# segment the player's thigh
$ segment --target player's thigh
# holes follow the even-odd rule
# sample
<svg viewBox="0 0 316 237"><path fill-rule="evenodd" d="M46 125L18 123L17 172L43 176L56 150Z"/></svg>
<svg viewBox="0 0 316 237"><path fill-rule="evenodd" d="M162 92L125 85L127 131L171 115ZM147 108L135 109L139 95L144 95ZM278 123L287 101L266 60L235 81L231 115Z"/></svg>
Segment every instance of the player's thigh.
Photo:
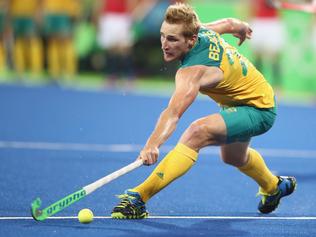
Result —
<svg viewBox="0 0 316 237"><path fill-rule="evenodd" d="M216 145L223 144L226 140L226 126L223 117L219 114L214 114L201 118L193 122L185 131L180 139L180 142L185 144L194 149L198 150L208 145Z"/></svg>
<svg viewBox="0 0 316 237"><path fill-rule="evenodd" d="M235 166L240 167L246 164L247 160L247 151L249 146L249 142L237 142L233 143L221 145L221 157L224 162Z"/></svg>
<svg viewBox="0 0 316 237"><path fill-rule="evenodd" d="M226 144L237 142L246 142L250 141L251 137L260 135L268 131L272 126L274 122L276 117L276 113L274 108L268 109L260 109L249 106L238 106L236 107L232 107L222 108L220 113L224 120L226 125L227 131L227 137Z"/></svg>

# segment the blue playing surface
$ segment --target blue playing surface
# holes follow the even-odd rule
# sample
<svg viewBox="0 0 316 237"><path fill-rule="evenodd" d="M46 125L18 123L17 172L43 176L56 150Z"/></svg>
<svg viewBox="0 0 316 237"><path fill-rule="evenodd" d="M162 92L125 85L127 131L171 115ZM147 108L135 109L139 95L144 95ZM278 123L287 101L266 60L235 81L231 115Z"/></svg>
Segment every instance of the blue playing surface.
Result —
<svg viewBox="0 0 316 237"><path fill-rule="evenodd" d="M152 198L146 205L152 217L145 220L121 221L109 219L112 208L118 201L115 196L143 181L155 166L142 167L106 185L92 194L57 214L58 219L49 219L43 222L36 222L30 218L30 204L35 197L41 197L44 207L96 180L134 161L140 149L151 132L161 111L168 104L168 98L163 96L147 96L134 93L103 91L81 91L51 87L23 87L1 85L0 91L0 236L132 236L316 236L316 193L315 189L316 173L316 108L311 106L298 106L280 105L275 126L266 134L253 139L252 146L262 152L268 165L275 174L282 175L292 175L297 178L298 188L294 194L283 200L276 212L268 215L257 214L257 205L259 198L255 196L258 189L256 184L236 169L221 162L218 153L218 148L207 148L202 150L198 161L189 172ZM161 159L176 143L184 129L195 119L218 111L216 104L204 99L199 99L187 111L180 122L175 133L161 149ZM75 217L81 208L90 208L98 218L89 225L80 224Z"/></svg>

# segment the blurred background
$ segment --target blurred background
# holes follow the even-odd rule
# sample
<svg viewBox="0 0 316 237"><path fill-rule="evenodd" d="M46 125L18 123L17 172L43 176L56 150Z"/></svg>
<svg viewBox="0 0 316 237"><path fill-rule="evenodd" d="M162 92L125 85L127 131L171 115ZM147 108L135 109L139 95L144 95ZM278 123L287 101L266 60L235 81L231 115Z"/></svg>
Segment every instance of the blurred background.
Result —
<svg viewBox="0 0 316 237"><path fill-rule="evenodd" d="M172 80L179 63L165 64L162 58L159 30L165 11L169 4L180 1L164 0L0 0L0 84L17 84L23 86L46 86L69 87L87 89L132 91L137 90L149 91L148 89L162 93L172 89ZM264 75L276 90L280 99L296 101L315 101L316 89L316 13L294 10L274 9L267 0L187 0L182 2L187 2L193 5L199 15L202 22L209 22L220 18L233 17L249 22L253 30L253 39L244 43L239 49L241 53L250 59ZM229 35L224 35L225 40L237 47L238 40ZM291 2L309 5L315 4L315 1L296 1Z"/></svg>

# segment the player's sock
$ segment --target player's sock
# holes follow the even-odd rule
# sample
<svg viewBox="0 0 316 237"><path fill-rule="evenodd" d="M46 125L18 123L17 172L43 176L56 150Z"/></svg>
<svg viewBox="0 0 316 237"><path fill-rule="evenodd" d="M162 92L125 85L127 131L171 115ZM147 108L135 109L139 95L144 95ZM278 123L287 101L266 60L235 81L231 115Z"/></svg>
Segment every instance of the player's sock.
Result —
<svg viewBox="0 0 316 237"><path fill-rule="evenodd" d="M71 39L67 39L64 43L64 44L61 48L63 51L65 67L65 72L67 76L74 76L76 72L77 68L76 61L76 56L74 47L73 43Z"/></svg>
<svg viewBox="0 0 316 237"><path fill-rule="evenodd" d="M40 39L36 37L35 37L30 40L30 54L31 70L34 75L37 75L41 73L43 69L43 48L42 43Z"/></svg>
<svg viewBox="0 0 316 237"><path fill-rule="evenodd" d="M6 68L6 57L5 48L2 40L0 38L0 73L3 72Z"/></svg>
<svg viewBox="0 0 316 237"><path fill-rule="evenodd" d="M19 73L23 73L25 69L26 65L25 64L25 53L24 46L26 46L25 42L23 41L26 41L20 38L18 38L15 40L14 47L14 64L15 70Z"/></svg>
<svg viewBox="0 0 316 237"><path fill-rule="evenodd" d="M258 183L260 187L263 192L269 194L273 194L277 189L277 185L279 180L277 176L273 175L266 165L263 159L259 153L255 150L249 147L248 152L248 160L247 164L242 167L239 167L239 170L248 176L252 178Z"/></svg>
<svg viewBox="0 0 316 237"><path fill-rule="evenodd" d="M48 65L50 76L51 76L55 79L57 79L60 74L59 56L58 47L58 43L56 39L50 39L48 45Z"/></svg>
<svg viewBox="0 0 316 237"><path fill-rule="evenodd" d="M158 165L147 179L143 183L136 187L130 190L139 193L141 197L144 202L148 201L151 197L169 184L173 181L181 176L187 172L193 165L197 159L198 153L184 144L179 143L172 151L170 151Z"/></svg>

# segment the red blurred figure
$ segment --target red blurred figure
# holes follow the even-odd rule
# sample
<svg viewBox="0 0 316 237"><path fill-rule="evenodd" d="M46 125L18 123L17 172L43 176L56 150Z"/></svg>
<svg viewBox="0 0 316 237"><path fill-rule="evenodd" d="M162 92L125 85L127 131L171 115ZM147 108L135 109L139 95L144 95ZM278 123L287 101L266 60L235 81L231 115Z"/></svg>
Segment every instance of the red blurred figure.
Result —
<svg viewBox="0 0 316 237"><path fill-rule="evenodd" d="M277 10L273 7L271 2L267 0L256 0L251 2L251 11L253 19L250 25L254 31L252 39L250 43L255 56L254 61L258 69L264 73L266 77L273 86L277 87L281 86L280 77L280 68L279 64L280 58L280 53L284 43L284 29L282 23L279 19Z"/></svg>
<svg viewBox="0 0 316 237"><path fill-rule="evenodd" d="M100 46L106 53L106 71L108 75L108 86L113 87L120 76L124 77L128 80L128 84L133 77L134 77L131 56L132 47L134 42L133 40L132 25L133 21L132 12L138 1L136 0L100 0L98 8L98 42Z"/></svg>

